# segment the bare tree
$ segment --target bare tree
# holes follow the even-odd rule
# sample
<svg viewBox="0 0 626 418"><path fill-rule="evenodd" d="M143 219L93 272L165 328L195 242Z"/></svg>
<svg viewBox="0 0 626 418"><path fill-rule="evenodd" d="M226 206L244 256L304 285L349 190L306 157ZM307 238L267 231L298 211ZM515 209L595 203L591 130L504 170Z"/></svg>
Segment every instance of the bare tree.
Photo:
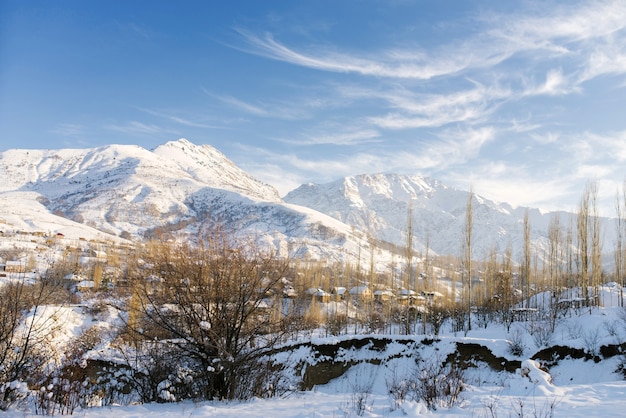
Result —
<svg viewBox="0 0 626 418"><path fill-rule="evenodd" d="M590 249L591 246L589 233L590 231L590 205L591 183L587 183L579 204L579 210L577 216L577 236L579 264L579 279L578 286L580 287L584 301L588 304L589 298L588 289L589 291Z"/></svg>
<svg viewBox="0 0 626 418"><path fill-rule="evenodd" d="M582 290L582 296L586 303L592 305L597 303L597 294L602 272L601 264L600 227L598 210L597 205L597 196L598 192L597 183L590 182L586 184L580 203L577 221L577 227L578 249L580 260L580 280L579 285ZM592 286L593 291L593 295L589 295L589 287Z"/></svg>
<svg viewBox="0 0 626 418"><path fill-rule="evenodd" d="M463 271L465 282L467 325L467 331L471 331L471 318L472 296L472 244L473 222L473 202L474 194L472 188L470 188L466 209L466 213L464 229L464 239L463 243L464 255L464 267Z"/></svg>
<svg viewBox="0 0 626 418"><path fill-rule="evenodd" d="M413 262L414 253L413 250L413 238L414 234L413 223L413 215L412 206L410 203L407 212L407 220L406 243L405 251L406 271L406 277L405 290L415 290L415 284ZM404 315L405 334L410 334L413 317L411 314L410 306L411 300L406 301L409 305L407 305Z"/></svg>
<svg viewBox="0 0 626 418"><path fill-rule="evenodd" d="M407 213L407 223L406 240L405 255L407 275L407 289L414 289L413 260L414 255L413 246L414 229L413 228L413 214L412 207L410 204Z"/></svg>
<svg viewBox="0 0 626 418"><path fill-rule="evenodd" d="M45 343L47 336L57 330L51 323L53 316L40 314L47 303L54 298L58 289L57 282L45 277L37 283L27 283L23 277L0 286L0 409L5 409L18 399L20 394L19 383L30 383L39 375L46 358L41 355L44 348L50 348Z"/></svg>
<svg viewBox="0 0 626 418"><path fill-rule="evenodd" d="M601 303L600 298L600 288L602 277L602 271L601 254L602 250L601 243L601 237L600 218L597 201L598 201L598 190L597 183L592 183L591 192L591 215L592 221L591 225L592 231L591 254L591 266L592 264L591 280L593 292L593 304L597 306Z"/></svg>
<svg viewBox="0 0 626 418"><path fill-rule="evenodd" d="M624 210L623 208L626 207L626 182L625 180L622 192L623 194L623 201L618 189L615 202L616 212L616 237L615 260L615 269L614 273L615 277L615 281L619 284L619 293L618 306L623 307L623 292L625 268L624 263L624 234L626 226Z"/></svg>
<svg viewBox="0 0 626 418"><path fill-rule="evenodd" d="M229 399L261 396L262 379L269 377L258 372L263 369L261 359L273 346L287 328L287 317L276 313L282 309L266 306L273 301L280 304L281 284L289 265L288 260L279 259L273 253L264 251L254 244L234 242L232 235L216 232L200 247L152 243L141 256L145 263L138 276L133 278L135 291L139 293L134 300L138 313L130 313L135 323L128 326L143 341L160 341L176 358L184 359L188 367L196 372L196 379L201 380L197 396L208 399ZM252 378L261 379L255 383Z"/></svg>
<svg viewBox="0 0 626 418"><path fill-rule="evenodd" d="M559 216L556 213L551 219L549 224L548 265L548 275L550 283L551 301L550 309L551 331L554 332L559 308L559 296L561 287L561 275L562 253L563 239Z"/></svg>
<svg viewBox="0 0 626 418"><path fill-rule="evenodd" d="M521 267L521 276L522 300L525 307L529 307L531 273L531 257L530 234L530 226L528 209L526 209L524 214L523 227L524 244L523 259Z"/></svg>

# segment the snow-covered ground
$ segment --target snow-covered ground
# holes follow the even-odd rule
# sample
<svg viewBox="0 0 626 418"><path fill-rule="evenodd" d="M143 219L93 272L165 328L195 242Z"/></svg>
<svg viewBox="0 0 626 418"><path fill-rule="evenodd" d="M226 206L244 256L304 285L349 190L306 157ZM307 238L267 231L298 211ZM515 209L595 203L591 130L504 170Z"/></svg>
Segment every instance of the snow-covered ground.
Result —
<svg viewBox="0 0 626 418"><path fill-rule="evenodd" d="M502 325L491 324L486 328L475 327L468 335L450 333L447 329L432 343L423 345L424 335L403 336L377 335L327 337L313 334L303 339L314 344L335 343L357 338L396 338L404 341L387 343L383 352L365 348L340 350L335 360L357 363L341 376L307 391L293 391L282 397L244 401L220 402L216 401L96 407L74 411L74 415L92 418L114 416L120 418L143 417L337 417L348 416L389 417L426 415L452 417L552 417L623 417L626 412L626 381L617 368L625 361L623 355L585 360L568 357L547 366L529 358L547 346L564 345L597 355L601 346L623 344L626 340L626 321L623 308L617 306L616 287L607 285L603 290L604 307L572 312L559 320L548 344L540 347L537 339L528 332L534 324L514 321L509 332ZM457 343L476 344L485 347L495 356L519 361L521 365L515 372L494 371L484 362L466 370L464 377L465 386L456 405L450 408L441 407L430 411L423 402L410 400L396 401L389 395L390 383L415 376L416 359L439 362L455 349ZM80 313L90 315L80 306L68 306L57 312L58 321L65 323L64 331L58 334L61 340L83 332L90 326L103 326L108 319L101 314L100 319L80 317ZM284 362L294 364L311 354L306 350L296 350L285 356ZM515 340L525 348L523 355L513 356L509 349L511 340ZM10 418L32 416L22 411L12 410L0 415ZM371 361L373 355L384 360L375 365Z"/></svg>

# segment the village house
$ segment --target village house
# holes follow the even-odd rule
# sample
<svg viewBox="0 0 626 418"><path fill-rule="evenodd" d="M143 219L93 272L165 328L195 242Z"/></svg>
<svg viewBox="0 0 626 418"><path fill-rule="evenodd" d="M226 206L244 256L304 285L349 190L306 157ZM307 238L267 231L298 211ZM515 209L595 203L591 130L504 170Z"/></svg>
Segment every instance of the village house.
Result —
<svg viewBox="0 0 626 418"><path fill-rule="evenodd" d="M391 290L381 289L380 290L376 290L374 293L374 299L376 302L385 303L391 302L396 296Z"/></svg>
<svg viewBox="0 0 626 418"><path fill-rule="evenodd" d="M441 299L445 296L443 294L437 291L423 291L422 290L421 295L427 301L436 301Z"/></svg>
<svg viewBox="0 0 626 418"><path fill-rule="evenodd" d="M357 286L350 289L349 293L351 297L353 300L366 301L370 300L373 298L373 294L371 290L369 287L362 285L364 286Z"/></svg>
<svg viewBox="0 0 626 418"><path fill-rule="evenodd" d="M94 290L95 284L96 283L92 280L83 280L78 282L74 285L76 290L80 292L82 292Z"/></svg>
<svg viewBox="0 0 626 418"><path fill-rule="evenodd" d="M330 302L331 295L327 292L322 289L318 288L311 288L307 290L307 295L309 295L312 299L317 301L327 303L325 302Z"/></svg>
<svg viewBox="0 0 626 418"><path fill-rule="evenodd" d="M25 273L26 271L26 265L24 262L18 261L6 261L5 266L5 271L8 273Z"/></svg>
<svg viewBox="0 0 626 418"><path fill-rule="evenodd" d="M416 291L409 289L399 289L397 293L397 302L402 305L415 305L424 301L424 296L418 295Z"/></svg>
<svg viewBox="0 0 626 418"><path fill-rule="evenodd" d="M346 288L344 287L333 287L330 292L332 296L333 300L338 301L345 300L345 298L348 293Z"/></svg>

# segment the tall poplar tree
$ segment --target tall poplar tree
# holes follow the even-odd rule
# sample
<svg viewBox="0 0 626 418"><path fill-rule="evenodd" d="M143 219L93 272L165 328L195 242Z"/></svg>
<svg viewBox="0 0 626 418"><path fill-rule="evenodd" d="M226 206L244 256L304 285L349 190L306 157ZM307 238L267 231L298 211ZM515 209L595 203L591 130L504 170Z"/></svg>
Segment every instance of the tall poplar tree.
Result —
<svg viewBox="0 0 626 418"><path fill-rule="evenodd" d="M471 331L472 281L472 252L471 250L472 246L473 224L473 200L474 196L473 189L470 187L468 199L466 207L466 213L464 231L464 240L463 244L464 250L464 270L466 294L467 322L467 331Z"/></svg>

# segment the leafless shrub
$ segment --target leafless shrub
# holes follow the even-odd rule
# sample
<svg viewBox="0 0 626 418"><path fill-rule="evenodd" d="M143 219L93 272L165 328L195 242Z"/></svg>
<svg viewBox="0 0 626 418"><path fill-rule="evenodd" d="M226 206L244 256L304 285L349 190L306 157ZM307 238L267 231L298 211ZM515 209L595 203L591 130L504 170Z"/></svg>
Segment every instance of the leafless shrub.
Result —
<svg viewBox="0 0 626 418"><path fill-rule="evenodd" d="M497 396L491 396L486 400L482 401L483 406L485 410L484 416L492 418L498 418L498 408L501 402L500 395Z"/></svg>
<svg viewBox="0 0 626 418"><path fill-rule="evenodd" d="M524 342L524 332L520 328L516 328L512 335L510 340L510 344L508 348L509 353L515 356L522 356L527 348Z"/></svg>
<svg viewBox="0 0 626 418"><path fill-rule="evenodd" d="M69 415L73 414L75 410L82 402L88 386L88 380L83 381L71 380L67 378L55 378L50 379L48 384L41 386L39 390L34 393L34 405L35 413L39 415L53 415L58 414Z"/></svg>
<svg viewBox="0 0 626 418"><path fill-rule="evenodd" d="M55 314L49 315L40 315L51 294L56 291L56 286L52 283L43 282L32 285L27 285L24 279L0 287L0 409L5 410L9 407L24 400L23 385L33 382L34 377L39 375L44 364L49 360L51 347L47 338L59 330L55 322Z"/></svg>
<svg viewBox="0 0 626 418"><path fill-rule="evenodd" d="M614 321L604 321L604 326L609 336L614 337L619 337L619 331L617 323Z"/></svg>
<svg viewBox="0 0 626 418"><path fill-rule="evenodd" d="M436 358L426 361L414 374L413 379L415 383L415 394L416 400L420 399L424 401L429 409L435 410L439 407L449 408L455 405L460 399L460 395L464 387L464 375L462 369L450 364L446 365Z"/></svg>
<svg viewBox="0 0 626 418"><path fill-rule="evenodd" d="M421 361L410 371L405 375L399 374L396 367L386 379L387 390L394 410L400 406L405 400L424 401L429 410L435 410L440 407L449 408L460 402L460 395L464 387L464 374L462 369L450 364L446 364L440 359L435 357L425 361Z"/></svg>
<svg viewBox="0 0 626 418"><path fill-rule="evenodd" d="M365 325L368 332L373 333L379 333L383 331L385 327L386 323L384 316L379 312L373 311L366 316L365 321Z"/></svg>
<svg viewBox="0 0 626 418"><path fill-rule="evenodd" d="M412 392L414 392L414 388L412 383L406 374L400 374L398 371L398 367L394 365L391 370L390 374L386 376L385 380L387 391L391 401L391 409L396 410L404 401L408 399Z"/></svg>
<svg viewBox="0 0 626 418"><path fill-rule="evenodd" d="M365 376L361 373L357 373L355 377L349 381L349 383L351 390L351 395L349 407L349 411L353 412L358 416L362 416L371 406L370 398L375 379L374 373L370 373L369 376Z"/></svg>
<svg viewBox="0 0 626 418"><path fill-rule="evenodd" d="M569 338L572 339L577 339L581 337L582 335L582 326L578 323L572 323L567 326L568 334Z"/></svg>
<svg viewBox="0 0 626 418"><path fill-rule="evenodd" d="M598 328L594 328L582 334L582 338L585 348L586 352L592 355L597 355L600 347L600 332Z"/></svg>
<svg viewBox="0 0 626 418"><path fill-rule="evenodd" d="M451 317L451 312L449 307L441 303L435 303L429 308L428 315L428 319L432 326L434 335L437 336L439 335L441 328L447 319Z"/></svg>
<svg viewBox="0 0 626 418"><path fill-rule="evenodd" d="M551 327L549 323L544 321L539 321L530 323L528 331L530 333L537 348L548 347L552 340L553 336L553 332Z"/></svg>
<svg viewBox="0 0 626 418"><path fill-rule="evenodd" d="M553 418L555 413L556 408L559 402L557 398L546 400L544 405L538 409L534 402L528 408L526 404L526 399L522 399L520 398L513 404L514 416L520 418L528 417L539 418Z"/></svg>

